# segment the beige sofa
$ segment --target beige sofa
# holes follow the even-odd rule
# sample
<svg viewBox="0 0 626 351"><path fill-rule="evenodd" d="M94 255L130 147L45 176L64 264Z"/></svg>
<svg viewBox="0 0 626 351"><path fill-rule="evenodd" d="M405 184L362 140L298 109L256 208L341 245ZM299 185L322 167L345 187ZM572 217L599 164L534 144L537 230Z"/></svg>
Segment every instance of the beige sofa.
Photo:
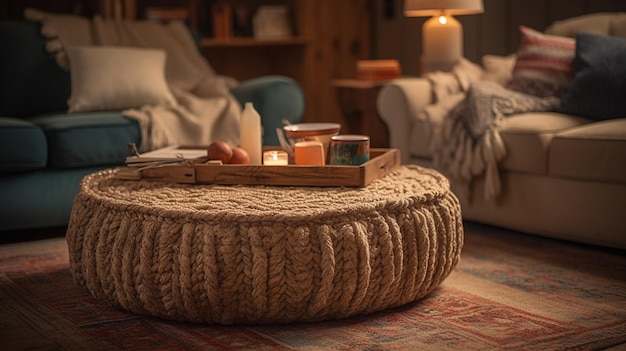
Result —
<svg viewBox="0 0 626 351"><path fill-rule="evenodd" d="M464 219L550 237L625 249L626 245L626 116L601 121L555 112L536 112L512 115L505 118L500 133L506 149L506 156L497 164L502 188L496 200L488 200L483 196L484 176L475 178L471 186L471 197L460 197ZM427 121L418 118L419 112L432 102L431 82L423 78L401 78L389 82L382 88L377 100L378 112L389 128L391 146L401 151L403 163L417 163L433 167L431 144L433 129ZM626 14L594 14L555 23L545 33L574 37L579 30L601 34L626 37ZM453 189L459 190L453 181ZM626 105L626 90L623 97Z"/></svg>

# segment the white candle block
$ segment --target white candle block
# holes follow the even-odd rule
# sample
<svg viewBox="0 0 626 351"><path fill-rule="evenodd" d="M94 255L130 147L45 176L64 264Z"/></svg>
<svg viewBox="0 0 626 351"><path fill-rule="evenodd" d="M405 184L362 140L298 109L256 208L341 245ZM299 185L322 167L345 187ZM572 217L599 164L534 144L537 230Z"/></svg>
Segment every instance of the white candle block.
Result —
<svg viewBox="0 0 626 351"><path fill-rule="evenodd" d="M267 151L263 153L263 164L266 165L288 165L288 156L286 152L282 151Z"/></svg>

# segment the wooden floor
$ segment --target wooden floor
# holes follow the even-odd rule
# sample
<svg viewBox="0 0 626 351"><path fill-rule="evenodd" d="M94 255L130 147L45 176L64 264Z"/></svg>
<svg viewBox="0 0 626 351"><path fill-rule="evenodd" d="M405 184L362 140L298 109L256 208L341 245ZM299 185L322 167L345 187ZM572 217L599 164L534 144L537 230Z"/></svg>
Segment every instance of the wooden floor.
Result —
<svg viewBox="0 0 626 351"><path fill-rule="evenodd" d="M0 244L4 244L37 240L52 238L57 237L64 237L67 229L66 225L61 227L44 228L21 230L4 231L0 231Z"/></svg>

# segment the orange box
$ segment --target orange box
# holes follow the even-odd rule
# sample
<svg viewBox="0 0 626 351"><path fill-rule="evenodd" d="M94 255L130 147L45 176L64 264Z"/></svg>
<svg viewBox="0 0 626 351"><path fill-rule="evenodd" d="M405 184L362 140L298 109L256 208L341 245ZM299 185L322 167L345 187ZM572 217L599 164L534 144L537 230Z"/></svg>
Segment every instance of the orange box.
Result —
<svg viewBox="0 0 626 351"><path fill-rule="evenodd" d="M401 75L401 69L397 60L357 60L357 79L362 80L387 80L396 78Z"/></svg>

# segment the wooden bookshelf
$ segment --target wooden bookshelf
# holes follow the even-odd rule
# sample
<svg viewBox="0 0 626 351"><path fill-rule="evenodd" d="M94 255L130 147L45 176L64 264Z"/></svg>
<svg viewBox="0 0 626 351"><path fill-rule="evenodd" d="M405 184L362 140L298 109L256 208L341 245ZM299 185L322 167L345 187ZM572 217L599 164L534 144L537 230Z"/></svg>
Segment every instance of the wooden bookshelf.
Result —
<svg viewBox="0 0 626 351"><path fill-rule="evenodd" d="M373 8L370 0L343 1L329 0L139 0L122 0L140 18L145 12L146 6L161 7L167 6L190 9L189 25L202 35L200 41L203 53L216 72L242 80L267 75L284 75L295 79L302 87L306 100L305 122L330 122L345 123L331 83L335 79L356 77L356 64L357 60L370 58L370 25ZM234 35L224 38L217 38L207 34L207 21L211 20L206 11L210 5L219 1L234 6L248 6L254 8L264 5L284 5L289 8L293 37L276 40L256 40L252 36L242 37Z"/></svg>
<svg viewBox="0 0 626 351"><path fill-rule="evenodd" d="M303 46L311 44L311 40L306 38L298 37L288 39L274 40L259 40L252 38L236 38L220 39L204 37L200 39L200 45L205 48L216 47L262 47L285 46Z"/></svg>

